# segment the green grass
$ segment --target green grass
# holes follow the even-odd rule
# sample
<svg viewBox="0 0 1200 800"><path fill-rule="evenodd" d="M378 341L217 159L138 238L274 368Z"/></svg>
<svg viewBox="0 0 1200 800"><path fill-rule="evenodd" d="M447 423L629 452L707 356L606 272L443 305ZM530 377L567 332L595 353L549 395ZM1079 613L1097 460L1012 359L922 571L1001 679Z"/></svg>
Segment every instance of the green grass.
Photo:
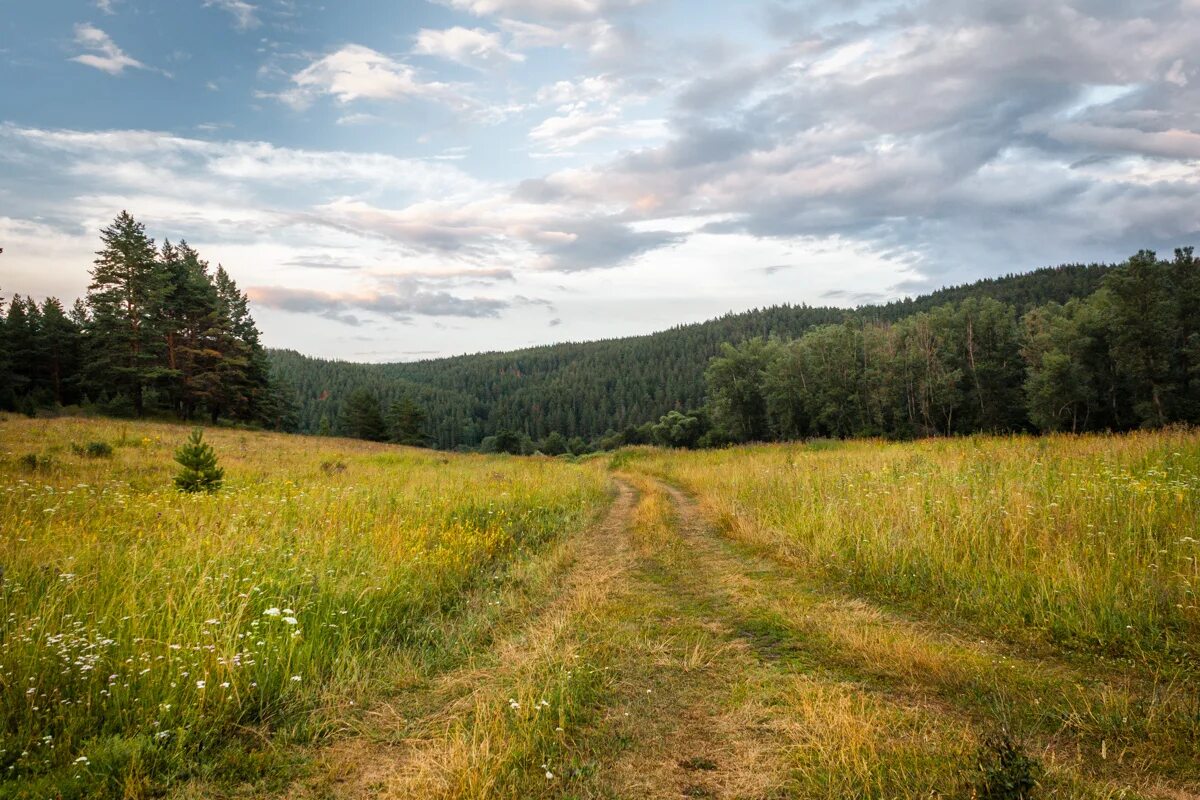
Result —
<svg viewBox="0 0 1200 800"><path fill-rule="evenodd" d="M210 760L232 759L229 738L305 741L326 732L327 708L344 703L396 647L435 659L469 591L504 581L508 567L591 519L606 497L604 481L594 472L549 460L461 457L353 442L213 430L208 435L226 469L226 487L215 495L182 495L171 486L173 448L187 435L182 427L61 420L50 422L8 418L0 422L0 517L4 525L0 680L2 796L144 795L162 781L181 780ZM102 441L116 446L112 458L95 459L70 447L75 441ZM325 462L346 464L344 470L322 469Z"/></svg>
<svg viewBox="0 0 1200 800"><path fill-rule="evenodd" d="M858 442L814 450L805 445L750 447L688 454L648 452L629 463L694 491L731 533L776 546L810 575L861 594L939 612L990 633L1092 653L1137 657L1149 652L1170 660L1200 657L1200 435L1182 431L1111 437L983 437L902 444Z"/></svg>
<svg viewBox="0 0 1200 800"><path fill-rule="evenodd" d="M689 453L636 449L584 461L453 455L348 441L222 430L206 431L226 470L226 486L215 495L183 495L172 488L173 451L189 430L168 424L0 418L0 556L4 621L0 627L0 797L336 798L895 797L1021 796L1115 798L1188 796L1200 789L1200 624L1195 601L1200 553L1200 434L1172 431L1115 437L975 438L912 443L818 442Z"/></svg>

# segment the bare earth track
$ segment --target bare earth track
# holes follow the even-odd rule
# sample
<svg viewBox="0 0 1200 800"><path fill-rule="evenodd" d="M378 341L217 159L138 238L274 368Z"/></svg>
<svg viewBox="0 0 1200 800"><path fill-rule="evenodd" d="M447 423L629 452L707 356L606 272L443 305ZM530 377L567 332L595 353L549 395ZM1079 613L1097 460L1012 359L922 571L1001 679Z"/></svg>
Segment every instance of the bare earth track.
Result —
<svg viewBox="0 0 1200 800"><path fill-rule="evenodd" d="M1071 710L1135 700L1162 689L1122 683L1120 675L1093 675L1068 662L1023 656L1003 646L898 615L864 601L802 584L783 556L762 544L717 533L692 498L649 477L621 475L610 511L602 522L538 558L544 587L520 599L489 645L448 671L416 678L393 702L360 714L352 731L322 751L316 772L283 792L285 797L408 798L596 798L973 797L980 743L1000 726L1022 730L1024 746L1039 763L1041 792L1048 797L1198 797L1195 775L1180 774L1156 754L1163 742L1127 741L1119 745L1090 740L1084 720L1072 723ZM1040 711L1032 717L1015 710L1029 696Z"/></svg>

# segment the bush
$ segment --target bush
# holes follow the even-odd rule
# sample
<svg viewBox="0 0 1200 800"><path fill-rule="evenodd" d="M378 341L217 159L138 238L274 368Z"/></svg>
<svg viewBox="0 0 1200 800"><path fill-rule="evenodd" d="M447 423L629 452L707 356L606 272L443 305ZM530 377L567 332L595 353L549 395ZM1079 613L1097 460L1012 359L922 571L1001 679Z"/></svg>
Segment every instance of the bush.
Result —
<svg viewBox="0 0 1200 800"><path fill-rule="evenodd" d="M21 466L29 471L44 471L49 469L53 464L52 456L29 452L23 455L17 460Z"/></svg>
<svg viewBox="0 0 1200 800"><path fill-rule="evenodd" d="M185 443L176 451L175 459L182 467L174 480L176 486L180 491L189 493L202 492L214 493L222 486L224 470L217 466L217 458L211 446L202 441L202 429L196 428Z"/></svg>
<svg viewBox="0 0 1200 800"><path fill-rule="evenodd" d="M71 448L76 455L92 458L107 458L112 456L114 451L112 446L106 442L100 441L91 441L82 446L72 441Z"/></svg>
<svg viewBox="0 0 1200 800"><path fill-rule="evenodd" d="M986 740L980 750L978 760L979 778L972 795L983 800L1027 800L1032 797L1041 773L1041 765L1037 760L1025 754L1019 745L1006 733L1000 733Z"/></svg>

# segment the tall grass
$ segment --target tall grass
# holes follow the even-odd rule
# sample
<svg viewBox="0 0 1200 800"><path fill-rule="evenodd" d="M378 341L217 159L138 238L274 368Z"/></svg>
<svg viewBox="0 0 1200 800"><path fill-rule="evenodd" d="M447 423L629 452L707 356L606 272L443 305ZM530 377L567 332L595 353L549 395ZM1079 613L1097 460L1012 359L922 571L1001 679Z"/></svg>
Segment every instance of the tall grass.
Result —
<svg viewBox="0 0 1200 800"><path fill-rule="evenodd" d="M923 607L1005 636L1049 642L1067 648L1118 655L1154 652L1157 659L1200 655L1200 434L1180 430L1119 436L980 437L901 444L854 442L810 448L802 444L745 447L686 454L646 451L632 458L625 467L646 470L693 490L733 534L780 549L813 575L870 596Z"/></svg>
<svg viewBox="0 0 1200 800"><path fill-rule="evenodd" d="M590 519L606 497L599 473L556 461L455 456L354 442L215 430L207 434L226 469L226 488L214 495L181 495L171 487L172 452L187 430L173 426L72 420L40 421L0 419L0 562L4 570L0 599L0 771L11 787L78 787L135 794L160 776L178 774L234 733L286 731L301 738L316 733L320 706L337 686L359 680L392 647L411 647L417 652L443 633L437 626L469 590L502 579L506 564ZM115 447L112 459L86 459L71 443L105 441Z"/></svg>

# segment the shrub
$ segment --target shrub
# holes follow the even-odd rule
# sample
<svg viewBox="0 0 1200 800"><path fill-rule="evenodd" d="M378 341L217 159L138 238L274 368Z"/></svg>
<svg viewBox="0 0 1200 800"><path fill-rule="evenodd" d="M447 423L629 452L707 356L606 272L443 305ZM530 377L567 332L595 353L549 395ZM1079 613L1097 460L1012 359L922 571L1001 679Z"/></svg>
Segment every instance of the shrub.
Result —
<svg viewBox="0 0 1200 800"><path fill-rule="evenodd" d="M1037 760L1025 754L1019 745L1006 733L1000 733L986 740L980 750L978 760L979 778L973 794L981 800L1026 800L1032 797L1041 773L1041 765Z"/></svg>
<svg viewBox="0 0 1200 800"><path fill-rule="evenodd" d="M92 458L104 458L111 457L114 451L112 446L106 442L100 441L91 441L82 446L72 441L71 448L76 455Z"/></svg>
<svg viewBox="0 0 1200 800"><path fill-rule="evenodd" d="M42 471L47 470L53 465L53 460L51 456L31 452L23 455L17 460L21 466L30 471Z"/></svg>
<svg viewBox="0 0 1200 800"><path fill-rule="evenodd" d="M182 466L174 480L176 487L181 491L190 493L201 492L213 493L219 489L223 480L224 470L217 466L217 458L211 446L202 441L202 429L196 428L185 443L176 451L175 460Z"/></svg>

